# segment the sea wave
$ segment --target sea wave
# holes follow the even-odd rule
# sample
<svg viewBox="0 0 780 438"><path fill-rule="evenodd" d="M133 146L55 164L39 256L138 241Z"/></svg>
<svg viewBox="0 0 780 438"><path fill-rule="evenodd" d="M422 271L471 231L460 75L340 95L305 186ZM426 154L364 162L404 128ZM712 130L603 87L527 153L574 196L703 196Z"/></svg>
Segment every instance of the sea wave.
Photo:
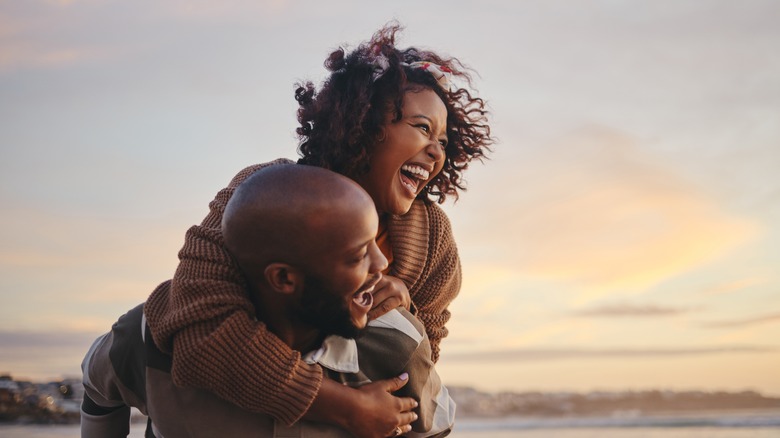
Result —
<svg viewBox="0 0 780 438"><path fill-rule="evenodd" d="M513 430L536 429L593 428L671 428L692 427L735 428L748 427L752 428L769 427L780 427L780 410L771 410L767 411L731 412L713 412L689 414L647 415L630 411L622 411L607 417L567 417L545 418L514 417L495 419L459 418L457 424L459 430Z"/></svg>

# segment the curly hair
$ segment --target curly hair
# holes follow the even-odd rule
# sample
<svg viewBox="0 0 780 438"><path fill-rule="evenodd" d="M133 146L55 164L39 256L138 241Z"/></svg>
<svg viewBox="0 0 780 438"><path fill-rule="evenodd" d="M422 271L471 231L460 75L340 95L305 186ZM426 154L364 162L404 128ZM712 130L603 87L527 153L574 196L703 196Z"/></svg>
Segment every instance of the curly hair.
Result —
<svg viewBox="0 0 780 438"><path fill-rule="evenodd" d="M447 144L443 169L426 186L417 198L442 203L450 194L457 199L459 190L466 190L461 176L473 159L482 159L494 141L490 134L485 102L465 88L444 90L430 72L409 66L412 62L425 61L436 64L471 87L472 83L468 69L456 58L443 57L431 51L419 50L413 47L402 49L395 48L395 35L402 29L398 23L390 23L375 33L371 39L347 54L342 47L331 53L324 64L331 73L318 92L310 81L298 85L294 96L299 104L298 119L300 125L296 130L299 137L299 163L324 167L354 179L370 171L369 162L373 146L379 142L386 116L390 110L394 115L392 122L401 121L403 98L407 91L422 88L432 89L441 99L447 108Z"/></svg>

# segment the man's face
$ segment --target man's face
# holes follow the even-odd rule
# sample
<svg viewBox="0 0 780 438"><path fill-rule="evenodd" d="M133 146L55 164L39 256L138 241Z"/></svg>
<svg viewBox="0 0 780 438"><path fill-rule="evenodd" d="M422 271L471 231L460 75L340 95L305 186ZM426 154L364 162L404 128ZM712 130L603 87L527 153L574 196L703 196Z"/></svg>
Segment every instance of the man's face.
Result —
<svg viewBox="0 0 780 438"><path fill-rule="evenodd" d="M375 240L378 224L378 217L373 205L366 195L366 202L346 208L334 208L333 213L328 215L326 228L316 243L312 242L312 249L319 245L306 276L302 294L300 314L312 325L323 330L325 334L337 334L347 337L353 337L357 330L364 328L368 321L368 311L372 308L374 287L382 277L381 271L387 267L388 262L377 246Z"/></svg>

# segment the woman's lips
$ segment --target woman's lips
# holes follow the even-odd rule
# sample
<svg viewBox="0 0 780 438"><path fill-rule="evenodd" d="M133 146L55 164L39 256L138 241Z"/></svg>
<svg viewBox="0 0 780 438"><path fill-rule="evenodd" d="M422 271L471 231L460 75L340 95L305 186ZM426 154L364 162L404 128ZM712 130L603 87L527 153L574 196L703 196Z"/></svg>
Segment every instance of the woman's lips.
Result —
<svg viewBox="0 0 780 438"><path fill-rule="evenodd" d="M416 197L417 195L426 184L430 175L430 171L426 168L419 164L412 164L408 163L403 165L399 171L399 178L403 187L404 187L411 197Z"/></svg>

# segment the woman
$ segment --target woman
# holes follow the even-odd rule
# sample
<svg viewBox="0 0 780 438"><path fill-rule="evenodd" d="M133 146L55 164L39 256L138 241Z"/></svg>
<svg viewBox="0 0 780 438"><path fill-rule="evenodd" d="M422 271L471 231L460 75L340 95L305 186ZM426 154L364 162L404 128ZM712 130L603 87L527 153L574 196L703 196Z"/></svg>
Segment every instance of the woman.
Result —
<svg viewBox="0 0 780 438"><path fill-rule="evenodd" d="M453 76L470 84L470 78L458 60L411 48L400 50L393 45L399 25L388 26L377 32L370 40L346 55L343 48L332 52L324 65L332 72L319 91L309 82L297 88L300 164L324 167L354 179L370 194L381 217L377 241L391 264L381 284L375 290L372 317L376 317L400 305L410 308L425 326L433 348L433 361L438 358L440 340L446 335L447 307L460 288L460 264L447 217L433 201L441 202L463 190L461 175L471 160L482 157L492 142L483 102L464 88L453 88L449 81ZM291 350L256 320L240 271L224 249L220 228L222 212L235 187L259 168L289 160L279 160L245 169L210 203L210 212L201 225L188 230L175 278L158 286L144 308L156 344L165 351L173 351L173 377L176 384L203 387L248 410L269 414L288 424L302 418L339 425L357 436L386 436L394 431L408 431L410 405L388 393L403 385L399 380L378 382L354 390L323 378L321 368L301 362L299 353Z"/></svg>

